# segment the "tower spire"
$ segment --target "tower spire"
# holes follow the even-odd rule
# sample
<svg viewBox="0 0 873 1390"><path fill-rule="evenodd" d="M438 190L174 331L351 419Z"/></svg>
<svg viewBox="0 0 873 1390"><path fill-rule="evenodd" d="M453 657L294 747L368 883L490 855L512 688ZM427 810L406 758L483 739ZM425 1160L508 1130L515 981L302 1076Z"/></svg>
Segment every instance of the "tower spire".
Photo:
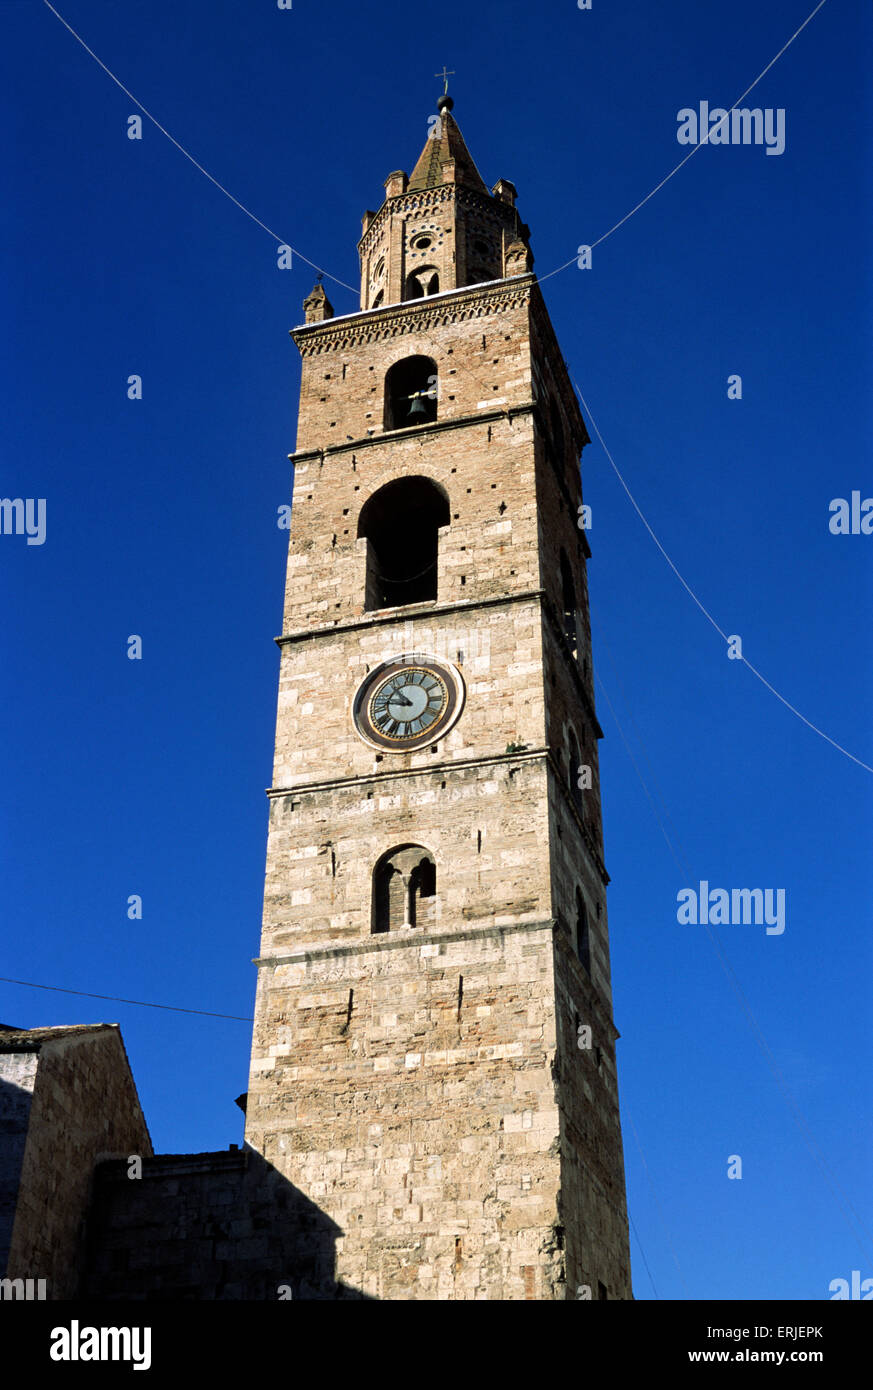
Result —
<svg viewBox="0 0 873 1390"><path fill-rule="evenodd" d="M410 190L418 190L435 186L446 181L445 164L452 163L452 182L468 185L487 197L488 190L467 147L459 127L452 114L454 100L446 91L437 99L439 118L432 122L424 147L410 177L408 186ZM447 89L447 74L443 82Z"/></svg>
<svg viewBox="0 0 873 1390"><path fill-rule="evenodd" d="M520 223L515 207L516 189L508 180L500 179L489 192L453 115L454 100L448 93L449 68L442 69L443 90L437 101L438 113L427 117L427 137L411 174L396 168L385 181L386 198L378 212L367 211L363 219L363 234L358 246L361 265L361 309L368 310L530 272L533 265L528 229Z"/></svg>

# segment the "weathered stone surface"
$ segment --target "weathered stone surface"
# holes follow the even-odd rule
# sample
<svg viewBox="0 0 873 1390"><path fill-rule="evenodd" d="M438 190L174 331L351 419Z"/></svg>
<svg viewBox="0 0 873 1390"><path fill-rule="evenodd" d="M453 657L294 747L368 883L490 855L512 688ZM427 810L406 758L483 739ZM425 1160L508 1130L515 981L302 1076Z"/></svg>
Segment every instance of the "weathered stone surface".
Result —
<svg viewBox="0 0 873 1390"><path fill-rule="evenodd" d="M336 1227L330 1218L257 1155L247 1150L192 1155L163 1155L145 1160L140 1180L130 1180L125 1163L106 1162L97 1169L90 1223L90 1237L82 1290L85 1297L97 1300L208 1300L349 1299L361 1294L334 1281Z"/></svg>
<svg viewBox="0 0 873 1390"><path fill-rule="evenodd" d="M7 1215L16 1162L19 1170L14 1191L15 1212L4 1269L9 1278L46 1278L49 1299L71 1298L78 1289L94 1165L109 1157L152 1154L152 1147L117 1025L100 1024L0 1033L0 1166Z"/></svg>
<svg viewBox="0 0 873 1390"><path fill-rule="evenodd" d="M448 248L469 244L461 213L453 175L451 196L411 195L398 174L383 213L369 219L362 248L363 304L377 304L373 264L386 255L385 293L376 308L294 330L303 363L284 620L260 969L246 1128L247 1142L337 1223L337 1277L374 1298L547 1299L574 1297L581 1283L617 1299L631 1296L612 1015L594 702L578 454L588 437L533 274L471 285ZM436 598L386 610L368 607L369 539L358 533L362 507L387 481L430 479L448 500L449 523L439 529ZM446 735L415 751L378 753L357 734L351 715L356 689L374 666L412 651L454 661L467 688L463 713ZM374 933L374 869L385 854L409 844L423 847L436 866L436 894L425 925ZM432 359L438 383L436 419L396 430L386 400L388 370L412 355ZM425 228L429 217L443 294L403 302L407 254ZM578 1022L592 1026L592 1049L577 1047ZM576 788L580 763L591 768L590 791ZM494 223L515 224L501 202ZM576 938L587 915L587 951Z"/></svg>

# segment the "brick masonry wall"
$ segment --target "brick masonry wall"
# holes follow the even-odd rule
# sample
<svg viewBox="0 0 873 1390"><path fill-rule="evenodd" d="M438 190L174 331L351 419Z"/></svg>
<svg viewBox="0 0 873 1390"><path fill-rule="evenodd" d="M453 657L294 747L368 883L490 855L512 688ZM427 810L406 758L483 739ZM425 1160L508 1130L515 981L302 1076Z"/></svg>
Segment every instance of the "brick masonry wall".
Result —
<svg viewBox="0 0 873 1390"><path fill-rule="evenodd" d="M380 330L331 320L298 332L304 354L286 594L284 632L348 621L364 614L366 540L357 538L358 518L365 501L388 480L424 474L443 488L450 502L451 524L440 545L439 602L467 602L538 587L536 495L533 480L530 361L527 350L530 287L521 284L510 291L504 288L459 291L462 302L437 309L420 301L386 310ZM413 354L434 358L439 379L438 421L393 432L383 432L385 375L392 364Z"/></svg>
<svg viewBox="0 0 873 1390"><path fill-rule="evenodd" d="M438 269L440 291L465 285L472 276L478 281L498 280L504 273L506 248L516 236L517 215L510 205L465 187L449 183L428 189L404 193L388 198L368 226L359 245L361 269L361 309L368 309L381 292L388 303L402 300L409 273L426 265ZM424 234L432 238L429 248L418 250L413 243ZM477 243L485 240L489 249L483 254Z"/></svg>

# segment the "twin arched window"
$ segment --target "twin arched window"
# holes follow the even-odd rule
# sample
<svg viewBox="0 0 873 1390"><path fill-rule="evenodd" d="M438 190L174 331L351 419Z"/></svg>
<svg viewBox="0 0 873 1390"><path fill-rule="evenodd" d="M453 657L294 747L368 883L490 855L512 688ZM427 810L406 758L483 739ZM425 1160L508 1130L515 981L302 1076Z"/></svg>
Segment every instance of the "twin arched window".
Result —
<svg viewBox="0 0 873 1390"><path fill-rule="evenodd" d="M374 870L371 933L383 933L402 928L431 927L436 923L436 868L433 856L420 845L406 844L388 851L379 860Z"/></svg>
<svg viewBox="0 0 873 1390"><path fill-rule="evenodd" d="M405 300L410 300L435 294L439 292L439 275L436 266L426 266L417 268L407 275Z"/></svg>

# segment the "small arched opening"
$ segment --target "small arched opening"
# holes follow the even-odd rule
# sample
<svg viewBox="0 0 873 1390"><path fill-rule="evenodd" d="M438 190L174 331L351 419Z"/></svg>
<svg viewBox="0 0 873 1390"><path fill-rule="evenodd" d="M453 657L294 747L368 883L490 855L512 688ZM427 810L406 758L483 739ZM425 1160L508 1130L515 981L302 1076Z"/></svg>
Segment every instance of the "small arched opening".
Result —
<svg viewBox="0 0 873 1390"><path fill-rule="evenodd" d="M384 430L393 430L433 422L437 417L438 373L436 361L428 357L417 355L397 361L387 372L385 380Z"/></svg>
<svg viewBox="0 0 873 1390"><path fill-rule="evenodd" d="M436 867L432 854L422 846L406 844L394 847L381 856L374 869L371 932L377 934L405 928L426 927L434 924L436 915Z"/></svg>

